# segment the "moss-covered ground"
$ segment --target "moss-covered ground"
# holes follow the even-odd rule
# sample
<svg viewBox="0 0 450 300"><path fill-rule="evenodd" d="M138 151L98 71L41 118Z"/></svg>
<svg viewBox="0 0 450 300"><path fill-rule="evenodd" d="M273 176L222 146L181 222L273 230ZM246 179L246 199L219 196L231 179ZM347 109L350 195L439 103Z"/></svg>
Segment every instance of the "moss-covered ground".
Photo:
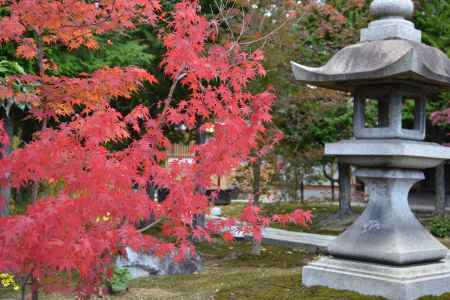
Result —
<svg viewBox="0 0 450 300"><path fill-rule="evenodd" d="M201 273L189 275L150 277L131 281L129 291L124 294L113 296L107 296L102 299L145 300L288 300L292 299L319 300L367 300L384 299L377 297L369 297L350 292L317 287L313 288L305 288L301 286L301 267L316 258L314 254L301 250L272 245L263 245L261 256L253 256L249 254L251 246L250 242L242 241L229 244L217 239L215 244L200 243L196 246L205 261L205 270ZM323 229L315 223L327 218L335 212L337 208L327 205L311 204L303 208L310 208L315 213L315 222L307 231L316 232ZM263 205L263 213L279 213L288 212L300 205L287 203L280 205ZM239 203L223 208L224 214L229 216L239 214L244 205ZM75 298L56 294L48 295L42 294L40 299L57 300L67 300ZM17 299L16 295L12 291L0 290L0 299ZM450 293L439 297L425 297L420 300L450 300ZM297 226L288 229L301 230Z"/></svg>

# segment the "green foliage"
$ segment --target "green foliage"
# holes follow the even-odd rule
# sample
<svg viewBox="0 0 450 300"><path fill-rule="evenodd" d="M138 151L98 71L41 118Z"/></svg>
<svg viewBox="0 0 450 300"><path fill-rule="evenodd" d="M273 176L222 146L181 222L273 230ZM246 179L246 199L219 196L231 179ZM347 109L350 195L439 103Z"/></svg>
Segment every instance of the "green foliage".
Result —
<svg viewBox="0 0 450 300"><path fill-rule="evenodd" d="M108 37L102 37L97 39L100 46L97 50L93 51L91 49L81 48L70 52L62 47L54 47L47 50L48 57L51 57L52 61L58 65L58 69L53 72L58 75L74 76L83 72L90 73L103 67L126 66L132 65L149 67L157 56L152 51L149 41L144 39L145 33L145 28L140 31L135 31L135 34L126 35L118 34L113 34Z"/></svg>
<svg viewBox="0 0 450 300"><path fill-rule="evenodd" d="M416 27L422 31L422 38L423 42L431 46L439 49L450 56L450 2L441 0L420 0L416 3L417 5L414 20ZM429 98L427 109L428 114L448 108L450 96L450 93L445 92ZM440 124L441 130L439 130L434 134L431 132L429 139L439 142L443 142L442 137L450 129L450 125Z"/></svg>
<svg viewBox="0 0 450 300"><path fill-rule="evenodd" d="M439 0L420 0L419 3L420 6L416 9L415 20L414 20L417 27L422 30L422 34L423 42L432 46L440 49L450 56L450 2Z"/></svg>
<svg viewBox="0 0 450 300"><path fill-rule="evenodd" d="M129 285L129 281L132 279L130 272L125 268L120 268L116 267L114 270L113 275L110 281L109 280L109 285L113 293L117 293L122 292L127 290Z"/></svg>
<svg viewBox="0 0 450 300"><path fill-rule="evenodd" d="M23 68L22 68L20 64L14 61L5 60L1 60L0 63L0 77L4 77L12 75L21 74L25 74L25 72Z"/></svg>
<svg viewBox="0 0 450 300"><path fill-rule="evenodd" d="M314 140L318 141L322 145L333 142L350 137L352 133L351 132L353 116L353 108L351 103L347 102L330 108L328 111L323 111L321 114L322 118L318 118L317 123L313 124L311 129Z"/></svg>
<svg viewBox="0 0 450 300"><path fill-rule="evenodd" d="M450 217L445 216L441 217L434 217L431 223L431 227L430 230L432 234L436 236L441 238L450 236Z"/></svg>

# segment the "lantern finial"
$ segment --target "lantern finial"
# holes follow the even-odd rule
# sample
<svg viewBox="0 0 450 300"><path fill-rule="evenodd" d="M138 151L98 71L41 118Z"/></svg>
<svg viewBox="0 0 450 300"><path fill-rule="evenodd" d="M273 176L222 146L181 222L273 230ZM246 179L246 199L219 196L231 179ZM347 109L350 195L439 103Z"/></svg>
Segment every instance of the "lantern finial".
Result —
<svg viewBox="0 0 450 300"><path fill-rule="evenodd" d="M410 0L374 0L370 7L370 14L378 19L371 22L368 27L361 31L361 41L363 42L370 41L396 39L408 40L420 43L421 41L421 31L416 29L413 23L408 20L412 17L414 10L414 3Z"/></svg>
<svg viewBox="0 0 450 300"><path fill-rule="evenodd" d="M412 17L414 10L414 3L410 0L374 0L370 7L370 13L375 17L380 19L389 18L400 18L409 19Z"/></svg>

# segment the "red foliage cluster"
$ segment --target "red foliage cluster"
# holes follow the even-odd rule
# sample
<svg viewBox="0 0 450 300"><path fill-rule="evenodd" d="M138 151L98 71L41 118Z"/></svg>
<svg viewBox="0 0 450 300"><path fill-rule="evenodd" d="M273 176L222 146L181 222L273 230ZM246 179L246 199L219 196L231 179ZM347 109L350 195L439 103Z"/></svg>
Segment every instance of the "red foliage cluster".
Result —
<svg viewBox="0 0 450 300"><path fill-rule="evenodd" d="M450 123L450 109L443 109L445 110L435 112L431 114L431 119L433 123L438 124L446 124Z"/></svg>
<svg viewBox="0 0 450 300"><path fill-rule="evenodd" d="M235 222L231 220L201 228L193 225L194 216L207 212L209 199L200 191L210 185L211 175L224 175L247 159L257 144L258 137L266 130L265 123L271 121L270 110L274 97L269 91L253 95L246 88L250 81L264 74L261 51L248 53L232 42L222 45L213 43L216 32L212 22L198 14L199 6L196 1L182 0L170 14L159 13L160 5L156 0L104 0L89 2L79 0L57 1L27 0L4 0L0 5L9 5L10 15L0 20L0 42L16 41L18 56L45 61L42 50L45 44L61 43L69 48L96 47L94 36L113 30L132 28L137 21L152 24L163 16L169 19L169 28L162 38L167 51L162 66L166 74L177 84L183 85L190 90L189 98L172 102L172 94L163 100L162 114L151 117L146 107L138 106L125 117L110 105L112 99L127 100L144 83L157 84L155 78L146 71L132 67L103 69L75 78L49 76L42 67L38 73L8 78L0 88L0 98L11 98L30 105L30 114L43 123L43 129L35 134L32 142L10 154L4 153L0 162L1 183L18 188L33 182L45 183L56 187L55 195L42 197L28 208L25 214L0 218L0 271L13 273L17 278L33 280L33 290L42 287L73 287L73 281L77 280L76 291L85 295L94 293L111 270L114 258L127 247L150 250L162 255L177 247L180 258L187 250L192 251L192 238L209 240L212 233L220 233L222 228ZM168 169L163 165L170 142L163 132L169 126L184 124L190 129L197 128L201 122L203 130L213 125L216 133L207 143L193 148L195 158L192 163L173 162ZM311 218L311 214L298 211L289 216L279 216L271 219L259 217L259 208L249 205L241 218L247 228L259 239L261 227L273 221L307 223ZM138 222L151 216L156 219L164 218L162 234L176 239L173 244L163 242L154 237L140 234L135 227ZM152 202L145 189L149 182L171 191L163 203ZM108 143L129 140L131 145L120 151L108 151ZM18 81L33 87L27 94L16 90L13 84ZM4 145L8 143L6 134L1 131L0 142ZM131 140L131 131L139 132L140 138Z"/></svg>

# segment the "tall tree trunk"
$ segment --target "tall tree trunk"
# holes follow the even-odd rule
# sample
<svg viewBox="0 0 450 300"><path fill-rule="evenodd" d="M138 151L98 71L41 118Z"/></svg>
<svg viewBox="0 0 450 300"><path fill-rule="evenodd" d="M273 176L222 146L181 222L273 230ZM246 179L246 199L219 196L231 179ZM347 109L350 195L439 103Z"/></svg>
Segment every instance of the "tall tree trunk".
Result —
<svg viewBox="0 0 450 300"><path fill-rule="evenodd" d="M193 227L202 227L202 228L206 227L206 215L203 213L199 214L196 214L193 218ZM202 132L201 130L197 129L196 145L200 145L205 144L207 141L207 137L206 133ZM197 192L200 194L205 195L207 191L203 188L203 187L199 186L197 188ZM201 174L197 174L196 176L202 176Z"/></svg>
<svg viewBox="0 0 450 300"><path fill-rule="evenodd" d="M36 57L37 61L39 75L42 79L43 78L45 74L45 70L44 57L45 56L44 49L44 45L41 32L35 31L37 38L37 53ZM31 194L31 202L34 203L38 200L40 184L39 182L34 182L32 183ZM45 116L42 123L42 127L41 129L43 130L47 129L47 125L48 120ZM44 112L45 110L45 105L44 107Z"/></svg>
<svg viewBox="0 0 450 300"><path fill-rule="evenodd" d="M22 300L26 300L26 283L22 284L20 287L21 295L20 299Z"/></svg>
<svg viewBox="0 0 450 300"><path fill-rule="evenodd" d="M298 192L300 188L300 178L298 168L296 168L294 172L294 188L293 199L296 203L298 200Z"/></svg>
<svg viewBox="0 0 450 300"><path fill-rule="evenodd" d="M4 202L0 205L1 209L0 212L0 216L5 216L9 215L10 211L9 212L9 207L11 200L11 186L8 184L0 188L0 194L3 201ZM8 112L4 119L5 128L10 142L10 145L8 145L7 153L10 154L12 151L12 147L11 143L14 135L14 129L13 125L14 125L12 118L9 116L9 112Z"/></svg>
<svg viewBox="0 0 450 300"><path fill-rule="evenodd" d="M300 194L301 198L300 196L301 200L301 202L303 205L305 201L305 197L304 190L305 192L304 181L304 176L302 176L300 184L300 190L301 196Z"/></svg>
<svg viewBox="0 0 450 300"><path fill-rule="evenodd" d="M31 300L38 300L39 298L39 292L37 291L32 291L32 295Z"/></svg>
<svg viewBox="0 0 450 300"><path fill-rule="evenodd" d="M442 164L435 168L435 183L436 201L435 214L440 215L444 215L445 213L446 199L446 192L445 171L445 163Z"/></svg>
<svg viewBox="0 0 450 300"><path fill-rule="evenodd" d="M260 196L261 190L261 165L262 163L260 158L259 158L253 163L252 164L252 178L253 178L252 182L252 186L253 198L254 204L259 205Z"/></svg>
<svg viewBox="0 0 450 300"><path fill-rule="evenodd" d="M347 164L342 163L338 163L339 183L339 207L338 216L342 217L346 215L352 215L351 202L351 166Z"/></svg>
<svg viewBox="0 0 450 300"><path fill-rule="evenodd" d="M330 181L331 185L331 202L335 202L335 184L336 180L334 178L334 172L333 163L331 163L330 174L327 173L326 168L326 164L322 164L322 167L323 175Z"/></svg>
<svg viewBox="0 0 450 300"><path fill-rule="evenodd" d="M32 203L35 203L38 199L40 186L40 182L35 181L35 182L32 183L31 200ZM42 123L42 127L41 130L46 130L48 127L48 119L46 118L44 118Z"/></svg>
<svg viewBox="0 0 450 300"><path fill-rule="evenodd" d="M39 296L39 284L37 280L33 278L32 277L31 285L31 289L32 291L31 296L31 300L38 300Z"/></svg>
<svg viewBox="0 0 450 300"><path fill-rule="evenodd" d="M259 205L261 189L261 166L262 162L260 158L258 158L252 165L252 176L253 180L252 184L253 192L253 197L254 205L260 206ZM252 256L253 255L260 255L261 253L261 240L257 240L253 239L251 251Z"/></svg>
<svg viewBox="0 0 450 300"><path fill-rule="evenodd" d="M335 200L335 180L331 180L330 183L331 181L331 202L333 202L334 204Z"/></svg>

